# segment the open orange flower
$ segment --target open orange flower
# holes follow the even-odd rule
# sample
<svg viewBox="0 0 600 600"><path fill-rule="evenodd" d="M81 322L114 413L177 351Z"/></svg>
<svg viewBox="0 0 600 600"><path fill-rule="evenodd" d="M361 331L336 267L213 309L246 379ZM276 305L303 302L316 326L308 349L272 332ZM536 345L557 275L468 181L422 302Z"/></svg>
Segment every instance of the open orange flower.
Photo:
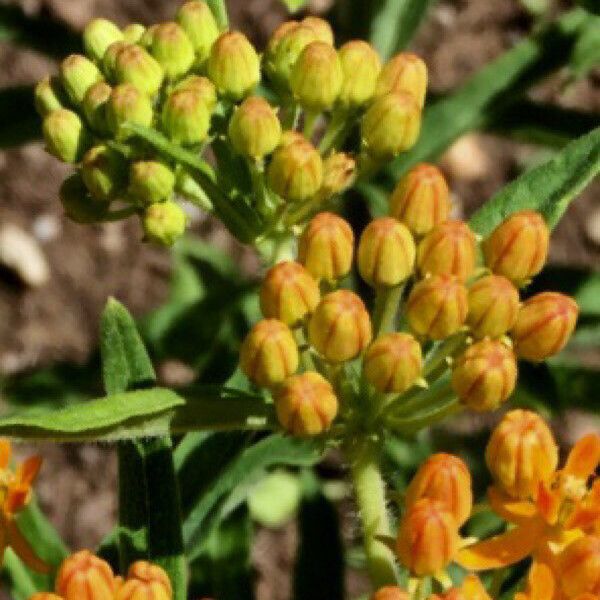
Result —
<svg viewBox="0 0 600 600"><path fill-rule="evenodd" d="M6 440L0 440L0 565L2 564L5 551L9 546L26 565L39 572L44 573L48 572L49 568L36 554L20 531L16 521L16 516L29 502L31 495L31 486L39 471L42 461L40 456L32 456L27 459L13 471L9 465L12 452L10 443Z"/></svg>
<svg viewBox="0 0 600 600"><path fill-rule="evenodd" d="M557 562L559 553L571 542L597 530L600 519L600 480L594 474L600 463L600 435L590 434L580 439L570 452L565 467L555 472L549 483L541 482L535 497L524 499L513 499L493 485L488 491L489 502L493 510L504 519L515 526L507 532L464 548L459 552L456 561L466 569L476 571L501 568L516 563L530 555L533 559L533 564L529 577L529 591L518 596L517 600L548 600L562 598L559 584L560 572Z"/></svg>

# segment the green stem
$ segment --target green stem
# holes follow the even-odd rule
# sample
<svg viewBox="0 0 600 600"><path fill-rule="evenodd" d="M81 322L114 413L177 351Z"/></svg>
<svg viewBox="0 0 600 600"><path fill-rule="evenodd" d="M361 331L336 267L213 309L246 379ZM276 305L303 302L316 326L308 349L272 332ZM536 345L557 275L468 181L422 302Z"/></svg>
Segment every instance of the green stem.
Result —
<svg viewBox="0 0 600 600"><path fill-rule="evenodd" d="M467 332L462 331L455 334L441 343L438 347L434 349L427 361L423 373L423 377L430 381L434 381L444 373L448 366L448 358L452 358L463 349L467 341L468 336Z"/></svg>
<svg viewBox="0 0 600 600"><path fill-rule="evenodd" d="M304 114L304 121L303 132L304 136L310 141L313 137L320 113L312 111L306 110Z"/></svg>
<svg viewBox="0 0 600 600"><path fill-rule="evenodd" d="M294 335L297 345L300 350L300 359L304 371L318 371L314 362L308 342L304 331L302 327L297 327L294 331Z"/></svg>
<svg viewBox="0 0 600 600"><path fill-rule="evenodd" d="M404 289L404 285L400 285L392 288L377 288L373 318L373 325L374 337L376 338L380 335L394 331L396 326L396 318Z"/></svg>
<svg viewBox="0 0 600 600"><path fill-rule="evenodd" d="M355 119L353 118L353 114L346 111L335 111L332 115L319 145L319 150L322 155L326 155L331 151L337 149L343 145L355 123Z"/></svg>
<svg viewBox="0 0 600 600"><path fill-rule="evenodd" d="M354 447L348 450L352 479L363 528L363 538L369 574L372 584L375 589L388 585L397 585L397 570L393 552L377 537L384 536L390 536L392 532L386 507L385 484L379 468L380 456L380 444L364 436Z"/></svg>

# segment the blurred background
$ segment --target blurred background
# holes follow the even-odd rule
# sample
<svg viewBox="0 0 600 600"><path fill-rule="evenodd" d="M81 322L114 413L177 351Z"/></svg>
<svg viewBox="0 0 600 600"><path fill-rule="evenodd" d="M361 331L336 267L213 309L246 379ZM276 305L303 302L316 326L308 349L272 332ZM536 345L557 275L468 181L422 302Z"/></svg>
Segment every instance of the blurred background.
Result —
<svg viewBox="0 0 600 600"><path fill-rule="evenodd" d="M64 218L56 193L68 169L44 151L30 97L31 85L58 66L56 61L72 41L64 31L77 32L94 16L108 17L121 26L135 21L145 24L173 18L176 3L165 0L23 0L19 2L0 2L0 380L5 400L24 402L60 392L93 389L99 382L90 380L94 371L99 314L108 296L116 296L140 319L168 300L173 261L168 252L140 243L138 225L126 222L94 226L79 226ZM431 96L439 96L458 88L475 73L554 17L572 8L572 3L547 0L422 0L431 7L409 48L422 56L429 67ZM43 446L45 464L38 488L41 506L72 547L94 547L113 526L116 507L116 465L112 451L104 446ZM458 139L438 160L451 185L457 216L467 215L524 170L550 157L566 139L551 139L542 144L522 141L523 135L500 135L488 131L468 134ZM585 282L591 295L599 298L600 220L600 183L594 183L573 204L553 236L550 271L540 286L568 288ZM583 131L600 123L600 70L597 64L586 67L578 78L562 68L531 91L530 99L566 110L557 113L557 130L580 122ZM275 528L259 527L250 559L257 575L259 600L290 598L290 577L297 541L295 524ZM313 0L303 10L333 19L339 43L353 36L369 37L373 23L361 17L368 8L393 31L393 12L378 11L379 0ZM271 31L290 14L278 0L228 0L232 26L242 30L262 49ZM597 371L600 360L600 343L593 343L585 354L575 374L567 370L552 374L551 389L560 401L568 402L570 392L584 394L600 389ZM249 278L259 269L254 255L235 244L213 220L193 211L194 229L201 239L229 254ZM194 379L194 365L167 351L159 353L158 371L164 384L185 385ZM567 444L583 429L599 428L598 419L576 409L560 415L560 430ZM352 505L338 489L343 536L350 539L356 536ZM463 433L475 435L486 425L466 419L455 425ZM354 596L363 588L359 577L351 575L348 585ZM547 373L534 373L532 389L542 386ZM335 484L338 465L335 460L329 465L331 482ZM393 43L393 32L380 43Z"/></svg>

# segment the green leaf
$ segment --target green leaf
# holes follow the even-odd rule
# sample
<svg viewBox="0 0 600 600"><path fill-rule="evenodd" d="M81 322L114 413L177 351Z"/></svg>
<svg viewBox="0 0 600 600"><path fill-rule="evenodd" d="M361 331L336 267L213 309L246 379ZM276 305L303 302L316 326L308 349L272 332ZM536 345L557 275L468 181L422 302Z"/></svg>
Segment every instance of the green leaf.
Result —
<svg viewBox="0 0 600 600"><path fill-rule="evenodd" d="M371 24L370 40L385 60L407 47L429 10L437 0L383 0L375 10Z"/></svg>
<svg viewBox="0 0 600 600"><path fill-rule="evenodd" d="M573 10L529 38L523 41L475 74L468 82L452 95L435 102L425 110L420 140L413 149L399 157L387 171L395 180L418 162L435 159L453 142L460 136L491 122L492 117L507 109L512 103L520 99L522 93L537 81L565 63L588 17L584 10Z"/></svg>
<svg viewBox="0 0 600 600"><path fill-rule="evenodd" d="M16 86L0 90L0 113L3 119L3 125L0 131L0 149L20 145L41 136L41 121L35 110L33 96L33 86Z"/></svg>
<svg viewBox="0 0 600 600"><path fill-rule="evenodd" d="M600 171L600 127L569 144L551 160L527 172L505 187L474 214L470 221L471 227L481 235L486 236L503 220L512 212L524 209L533 209L542 213L550 227L554 227L563 215L569 204Z"/></svg>
<svg viewBox="0 0 600 600"><path fill-rule="evenodd" d="M284 470L277 470L263 477L252 489L248 497L248 505L252 519L262 526L275 529L283 526L295 516L298 508L301 496L300 482L297 476Z"/></svg>
<svg viewBox="0 0 600 600"><path fill-rule="evenodd" d="M582 78L586 76L588 72L600 65L600 16L590 16L573 50L570 61L570 65L575 77Z"/></svg>
<svg viewBox="0 0 600 600"><path fill-rule="evenodd" d="M228 14L225 0L206 0L206 1L214 15L218 25L221 30L225 30L228 28L229 24Z"/></svg>
<svg viewBox="0 0 600 600"><path fill-rule="evenodd" d="M308 0L281 0L281 1L291 13L297 12L303 8L308 4Z"/></svg>

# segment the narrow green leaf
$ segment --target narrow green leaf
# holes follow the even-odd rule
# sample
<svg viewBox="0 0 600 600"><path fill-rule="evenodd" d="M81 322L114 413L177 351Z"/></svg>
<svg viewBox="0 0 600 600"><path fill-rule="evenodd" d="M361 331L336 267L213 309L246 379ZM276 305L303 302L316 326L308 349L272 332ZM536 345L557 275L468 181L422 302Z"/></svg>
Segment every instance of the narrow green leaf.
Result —
<svg viewBox="0 0 600 600"><path fill-rule="evenodd" d="M588 72L600 65L600 16L590 16L573 50L570 61L570 65L574 75L578 78L582 78L586 76Z"/></svg>
<svg viewBox="0 0 600 600"><path fill-rule="evenodd" d="M568 145L550 161L527 172L504 188L474 214L470 221L471 226L481 235L486 236L503 220L512 212L524 209L533 209L542 213L550 227L554 227L563 215L569 204L600 171L600 127Z"/></svg>
<svg viewBox="0 0 600 600"><path fill-rule="evenodd" d="M218 25L221 30L225 30L228 28L229 24L228 14L226 4L226 0L206 0L214 15Z"/></svg>
<svg viewBox="0 0 600 600"><path fill-rule="evenodd" d="M33 98L33 86L16 86L0 90L0 113L3 118L3 125L0 131L0 149L19 145L40 137L41 133L40 119L35 110Z"/></svg>

